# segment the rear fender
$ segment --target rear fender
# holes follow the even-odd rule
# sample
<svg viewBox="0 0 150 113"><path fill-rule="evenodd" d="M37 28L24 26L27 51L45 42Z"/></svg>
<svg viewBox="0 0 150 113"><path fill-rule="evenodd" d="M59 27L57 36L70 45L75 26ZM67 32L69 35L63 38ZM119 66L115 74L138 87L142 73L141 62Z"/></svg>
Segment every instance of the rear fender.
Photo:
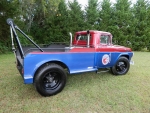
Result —
<svg viewBox="0 0 150 113"><path fill-rule="evenodd" d="M39 56L36 57L39 57L35 59L34 57L32 58L33 57L27 58L25 58L24 61L24 75L23 76L25 85L26 84L32 84L34 81L34 77L36 73L42 66L47 65L50 63L55 63L63 67L64 69L65 67L70 74L70 71L67 65L61 61L57 60L47 60L49 59L44 60L40 60Z"/></svg>
<svg viewBox="0 0 150 113"><path fill-rule="evenodd" d="M34 74L34 78L39 69L45 66L45 65L49 65L53 63L53 64L57 64L61 66L62 68L67 69L68 73L70 73L70 71L67 65L61 61L55 60L51 61L49 61L42 63L44 62L40 63L40 64L36 69L35 73Z"/></svg>

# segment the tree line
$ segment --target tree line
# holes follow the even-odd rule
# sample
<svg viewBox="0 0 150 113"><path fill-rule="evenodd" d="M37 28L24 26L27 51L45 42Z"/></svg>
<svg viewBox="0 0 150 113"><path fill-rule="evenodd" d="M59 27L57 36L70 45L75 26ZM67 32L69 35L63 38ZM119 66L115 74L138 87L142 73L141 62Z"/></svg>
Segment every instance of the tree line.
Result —
<svg viewBox="0 0 150 113"><path fill-rule="evenodd" d="M0 53L3 53L11 49L11 43L9 27L6 23L6 18L13 18L16 24L26 33L37 43L42 44L48 44L52 42L69 42L69 32L75 33L76 31L89 30L98 30L110 32L113 34L113 43L119 45L127 46L132 48L132 50L136 51L140 51L145 49L150 51L150 3L146 0L137 0L136 3L133 3L128 0L116 0L116 3L111 3L110 0L103 0L99 3L98 0L88 0L88 5L84 7L79 4L77 0L73 0L72 2L68 2L64 0L1 0L0 3ZM23 44L28 44L27 40L25 40L19 33L19 38Z"/></svg>

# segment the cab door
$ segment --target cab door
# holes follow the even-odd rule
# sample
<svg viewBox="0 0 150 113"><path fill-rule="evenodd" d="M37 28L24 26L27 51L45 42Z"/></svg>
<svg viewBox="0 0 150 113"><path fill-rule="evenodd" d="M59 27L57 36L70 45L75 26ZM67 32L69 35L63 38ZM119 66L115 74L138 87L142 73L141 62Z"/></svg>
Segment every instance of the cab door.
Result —
<svg viewBox="0 0 150 113"><path fill-rule="evenodd" d="M111 65L111 52L110 48L111 42L111 35L105 34L100 34L99 39L99 43L97 51L97 67L100 68L104 68L112 66Z"/></svg>

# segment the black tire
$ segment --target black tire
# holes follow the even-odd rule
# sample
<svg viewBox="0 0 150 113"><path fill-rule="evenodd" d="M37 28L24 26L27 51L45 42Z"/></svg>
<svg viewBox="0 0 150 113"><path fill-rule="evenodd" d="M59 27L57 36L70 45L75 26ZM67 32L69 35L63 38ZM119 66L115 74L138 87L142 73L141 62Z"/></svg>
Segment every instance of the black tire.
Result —
<svg viewBox="0 0 150 113"><path fill-rule="evenodd" d="M56 94L62 91L63 88L65 87L67 76L63 68L60 66L56 64L48 64L50 65L46 65L40 69L39 70L36 74L35 76L34 83L36 90L43 96L51 96Z"/></svg>
<svg viewBox="0 0 150 113"><path fill-rule="evenodd" d="M128 71L130 67L130 65L129 60L125 57L120 57L116 63L111 69L112 74L117 75L125 75Z"/></svg>

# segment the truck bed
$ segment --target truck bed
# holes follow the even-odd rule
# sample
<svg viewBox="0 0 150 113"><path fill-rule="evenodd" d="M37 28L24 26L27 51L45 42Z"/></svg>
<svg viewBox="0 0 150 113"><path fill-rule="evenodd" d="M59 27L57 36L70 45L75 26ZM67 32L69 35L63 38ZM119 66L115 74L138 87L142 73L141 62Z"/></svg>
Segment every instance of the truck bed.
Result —
<svg viewBox="0 0 150 113"><path fill-rule="evenodd" d="M66 47L68 47L68 45L64 43L65 44L56 44L44 45L40 45L41 49L45 52L65 52L66 51ZM40 52L40 50L38 48L33 46L34 45L26 45L22 47L24 54L25 55L26 55L31 52ZM16 52L17 56L20 56L19 51L17 48L17 54Z"/></svg>
<svg viewBox="0 0 150 113"><path fill-rule="evenodd" d="M43 51L46 52L65 52L66 51L66 47L68 47L68 45L64 44L51 44L49 45L42 45L40 46ZM17 67L21 75L22 75L23 71L22 73L23 69L22 71L24 63L23 57L22 59L20 53L18 49L16 49L16 55L17 63ZM40 50L32 45L27 45L22 47L24 54L25 57L28 53L33 52L40 52Z"/></svg>

